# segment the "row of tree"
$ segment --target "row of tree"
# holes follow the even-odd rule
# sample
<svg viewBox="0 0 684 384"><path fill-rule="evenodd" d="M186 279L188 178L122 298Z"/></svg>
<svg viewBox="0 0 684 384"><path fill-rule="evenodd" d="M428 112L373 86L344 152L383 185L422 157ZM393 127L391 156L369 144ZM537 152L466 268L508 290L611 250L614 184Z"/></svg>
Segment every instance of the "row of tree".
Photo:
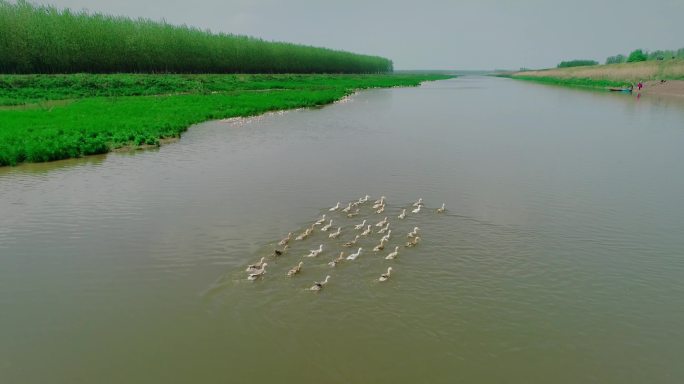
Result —
<svg viewBox="0 0 684 384"><path fill-rule="evenodd" d="M676 50L657 50L649 52L641 49L637 49L633 51L628 55L619 54L614 56L611 56L606 59L606 64L615 64L629 62L635 62L659 60L684 59L684 48Z"/></svg>
<svg viewBox="0 0 684 384"><path fill-rule="evenodd" d="M280 42L270 42L251 37L227 34L216 34L183 25L177 26L145 19L134 19L58 9L48 6L37 6L21 0L16 3L0 0L0 73L65 73L84 72L97 73L130 72L219 73L373 73L392 72L392 61L385 58Z"/></svg>

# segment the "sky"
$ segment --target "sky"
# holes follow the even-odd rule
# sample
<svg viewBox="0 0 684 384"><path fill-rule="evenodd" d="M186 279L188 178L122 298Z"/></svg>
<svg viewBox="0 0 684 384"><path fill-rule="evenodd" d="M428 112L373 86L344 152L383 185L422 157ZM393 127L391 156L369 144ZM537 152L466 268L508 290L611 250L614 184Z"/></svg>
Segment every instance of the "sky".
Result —
<svg viewBox="0 0 684 384"><path fill-rule="evenodd" d="M253 36L269 40L290 42L382 56L393 60L396 69L507 69L552 67L564 60L579 59L593 59L602 62L609 56L639 48L650 50L684 48L684 0L455 0L389 1L357 0L191 0L33 0L32 2L108 14L164 20L173 24L184 24L214 31Z"/></svg>

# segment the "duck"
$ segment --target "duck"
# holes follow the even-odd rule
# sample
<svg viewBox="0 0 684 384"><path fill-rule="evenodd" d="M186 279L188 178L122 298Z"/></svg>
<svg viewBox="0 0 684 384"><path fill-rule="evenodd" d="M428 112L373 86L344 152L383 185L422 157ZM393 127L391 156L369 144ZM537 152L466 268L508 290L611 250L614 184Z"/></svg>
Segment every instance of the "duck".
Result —
<svg viewBox="0 0 684 384"><path fill-rule="evenodd" d="M444 213L446 209L445 207L445 203L443 203L440 209L439 207L436 212L439 213Z"/></svg>
<svg viewBox="0 0 684 384"><path fill-rule="evenodd" d="M379 230L377 233L380 234L382 234L388 231L390 226L390 225L388 222L387 225Z"/></svg>
<svg viewBox="0 0 684 384"><path fill-rule="evenodd" d="M323 214L320 218L315 221L314 226L320 225L324 223L326 219L326 214Z"/></svg>
<svg viewBox="0 0 684 384"><path fill-rule="evenodd" d="M366 224L367 220L365 218L362 223L355 225L355 227L353 227L357 230L362 229Z"/></svg>
<svg viewBox="0 0 684 384"><path fill-rule="evenodd" d="M383 205L379 207L379 209L375 212L378 214L382 214L385 210L385 206L383 203Z"/></svg>
<svg viewBox="0 0 684 384"><path fill-rule="evenodd" d="M338 210L340 208L340 204L342 204L338 201L336 205L330 208L329 211L333 212Z"/></svg>
<svg viewBox="0 0 684 384"><path fill-rule="evenodd" d="M315 224L313 225L305 230L305 231L296 237L295 240L303 240L307 238L313 231L313 227Z"/></svg>
<svg viewBox="0 0 684 384"><path fill-rule="evenodd" d="M415 237L420 229L419 227L414 227L414 229L410 232L409 232L407 236L408 238L412 238Z"/></svg>
<svg viewBox="0 0 684 384"><path fill-rule="evenodd" d="M385 246L386 240L382 239L381 240L380 244L379 244L373 248L374 253L375 252L383 251Z"/></svg>
<svg viewBox="0 0 684 384"><path fill-rule="evenodd" d="M287 236L281 240L280 240L278 244L279 246L283 246L287 244L288 244L291 239L292 235L292 232L289 232Z"/></svg>
<svg viewBox="0 0 684 384"><path fill-rule="evenodd" d="M268 264L264 262L260 269L256 270L253 272L249 274L248 279L249 280L253 281L263 276L266 272L266 270L265 269Z"/></svg>
<svg viewBox="0 0 684 384"><path fill-rule="evenodd" d="M349 241L343 244L344 247L350 247L356 245L360 237L359 235L356 235L354 239L355 240Z"/></svg>
<svg viewBox="0 0 684 384"><path fill-rule="evenodd" d="M374 209L376 209L384 205L385 201L385 196L381 196L381 197L379 200L375 201L374 205L371 207Z"/></svg>
<svg viewBox="0 0 684 384"><path fill-rule="evenodd" d="M264 263L265 259L265 257L261 257L261 258L258 263L248 265L246 272L253 272L261 268Z"/></svg>
<svg viewBox="0 0 684 384"><path fill-rule="evenodd" d="M329 234L329 238L334 239L335 239L340 236L341 232L341 227L338 227L337 231L333 232L334 233Z"/></svg>
<svg viewBox="0 0 684 384"><path fill-rule="evenodd" d="M342 209L342 212L346 213L350 212L350 211L352 207L352 203L350 202L346 208Z"/></svg>
<svg viewBox="0 0 684 384"><path fill-rule="evenodd" d="M395 250L387 255L385 258L387 260L391 260L395 259L398 255L398 252L399 246L395 246Z"/></svg>
<svg viewBox="0 0 684 384"><path fill-rule="evenodd" d="M414 247L418 244L421 239L419 236L417 236L413 238L413 239L406 243L406 247Z"/></svg>
<svg viewBox="0 0 684 384"><path fill-rule="evenodd" d="M387 281L390 277L391 275L392 267L388 267L387 272L381 275L378 280L379 282L383 282Z"/></svg>
<svg viewBox="0 0 684 384"><path fill-rule="evenodd" d="M303 263L301 260L297 265L292 268L287 272L287 276L290 277L294 276L294 275L299 273L303 264Z"/></svg>
<svg viewBox="0 0 684 384"><path fill-rule="evenodd" d="M384 219L374 225L377 227L383 227L386 223L387 225L388 218L389 217L385 217Z"/></svg>
<svg viewBox="0 0 684 384"><path fill-rule="evenodd" d="M344 252L340 252L339 256L328 263L329 266L334 267L339 263L344 260Z"/></svg>
<svg viewBox="0 0 684 384"><path fill-rule="evenodd" d="M370 196L369 195L365 195L365 196L359 199L358 202L358 203L362 204L367 202L370 198Z"/></svg>
<svg viewBox="0 0 684 384"><path fill-rule="evenodd" d="M401 213L398 216L399 219L404 219L406 216L406 209L403 209Z"/></svg>
<svg viewBox="0 0 684 384"><path fill-rule="evenodd" d="M352 260L352 261L356 259L362 252L362 247L358 248L357 252L351 254L346 257L347 260Z"/></svg>
<svg viewBox="0 0 684 384"><path fill-rule="evenodd" d="M314 249L310 250L310 253L305 257L316 257L322 252L323 248L323 244L320 244L318 249Z"/></svg>
<svg viewBox="0 0 684 384"><path fill-rule="evenodd" d="M324 281L320 282L314 282L314 285L311 287L310 288L311 291L320 291L328 282L330 278L330 275L327 275Z"/></svg>
<svg viewBox="0 0 684 384"><path fill-rule="evenodd" d="M348 213L347 216L348 217L350 218L359 215L359 209L355 209L355 211L353 212Z"/></svg>
<svg viewBox="0 0 684 384"><path fill-rule="evenodd" d="M367 230L364 230L361 234L361 236L367 236L372 233L371 229L371 225L368 225L366 229Z"/></svg>
<svg viewBox="0 0 684 384"><path fill-rule="evenodd" d="M414 203L413 204L414 207L419 207L417 206L423 205L422 198L420 198Z"/></svg>
<svg viewBox="0 0 684 384"><path fill-rule="evenodd" d="M331 228L333 222L332 218L329 222L329 223L322 227L321 228L320 230L326 232Z"/></svg>
<svg viewBox="0 0 684 384"><path fill-rule="evenodd" d="M384 239L386 240L384 241L388 241L390 238L392 230L389 230L386 235L381 238Z"/></svg>
<svg viewBox="0 0 684 384"><path fill-rule="evenodd" d="M416 214L420 212L422 205L418 205L417 208L413 209L412 212L412 213L416 213Z"/></svg>
<svg viewBox="0 0 684 384"><path fill-rule="evenodd" d="M285 245L282 250L275 249L273 253L273 256L280 256L287 252L289 245Z"/></svg>

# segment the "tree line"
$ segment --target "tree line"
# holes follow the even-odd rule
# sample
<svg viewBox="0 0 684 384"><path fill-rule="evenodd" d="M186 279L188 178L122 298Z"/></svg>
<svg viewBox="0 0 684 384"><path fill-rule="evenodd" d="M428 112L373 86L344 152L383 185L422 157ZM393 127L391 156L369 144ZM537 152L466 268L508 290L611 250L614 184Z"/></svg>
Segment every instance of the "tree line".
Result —
<svg viewBox="0 0 684 384"><path fill-rule="evenodd" d="M146 19L134 19L66 9L61 10L51 6L39 6L20 0L16 4L0 0L0 73L113 73L120 72L143 73L383 73L393 71L392 61L385 58L336 50L279 42L271 42L251 37L206 31L184 25L178 26Z"/></svg>

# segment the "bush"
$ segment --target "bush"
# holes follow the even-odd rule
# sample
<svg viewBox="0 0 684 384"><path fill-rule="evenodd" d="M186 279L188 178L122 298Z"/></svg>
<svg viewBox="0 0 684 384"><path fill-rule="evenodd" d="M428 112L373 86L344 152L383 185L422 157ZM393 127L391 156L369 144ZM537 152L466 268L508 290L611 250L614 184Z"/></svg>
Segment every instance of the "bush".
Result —
<svg viewBox="0 0 684 384"><path fill-rule="evenodd" d="M623 63L627 61L627 57L625 55L619 54L617 55L608 57L606 60L606 64L616 64Z"/></svg>
<svg viewBox="0 0 684 384"><path fill-rule="evenodd" d="M574 60L570 61L563 61L556 67L561 68L573 67L582 66L589 66L598 65L598 62L593 60Z"/></svg>

